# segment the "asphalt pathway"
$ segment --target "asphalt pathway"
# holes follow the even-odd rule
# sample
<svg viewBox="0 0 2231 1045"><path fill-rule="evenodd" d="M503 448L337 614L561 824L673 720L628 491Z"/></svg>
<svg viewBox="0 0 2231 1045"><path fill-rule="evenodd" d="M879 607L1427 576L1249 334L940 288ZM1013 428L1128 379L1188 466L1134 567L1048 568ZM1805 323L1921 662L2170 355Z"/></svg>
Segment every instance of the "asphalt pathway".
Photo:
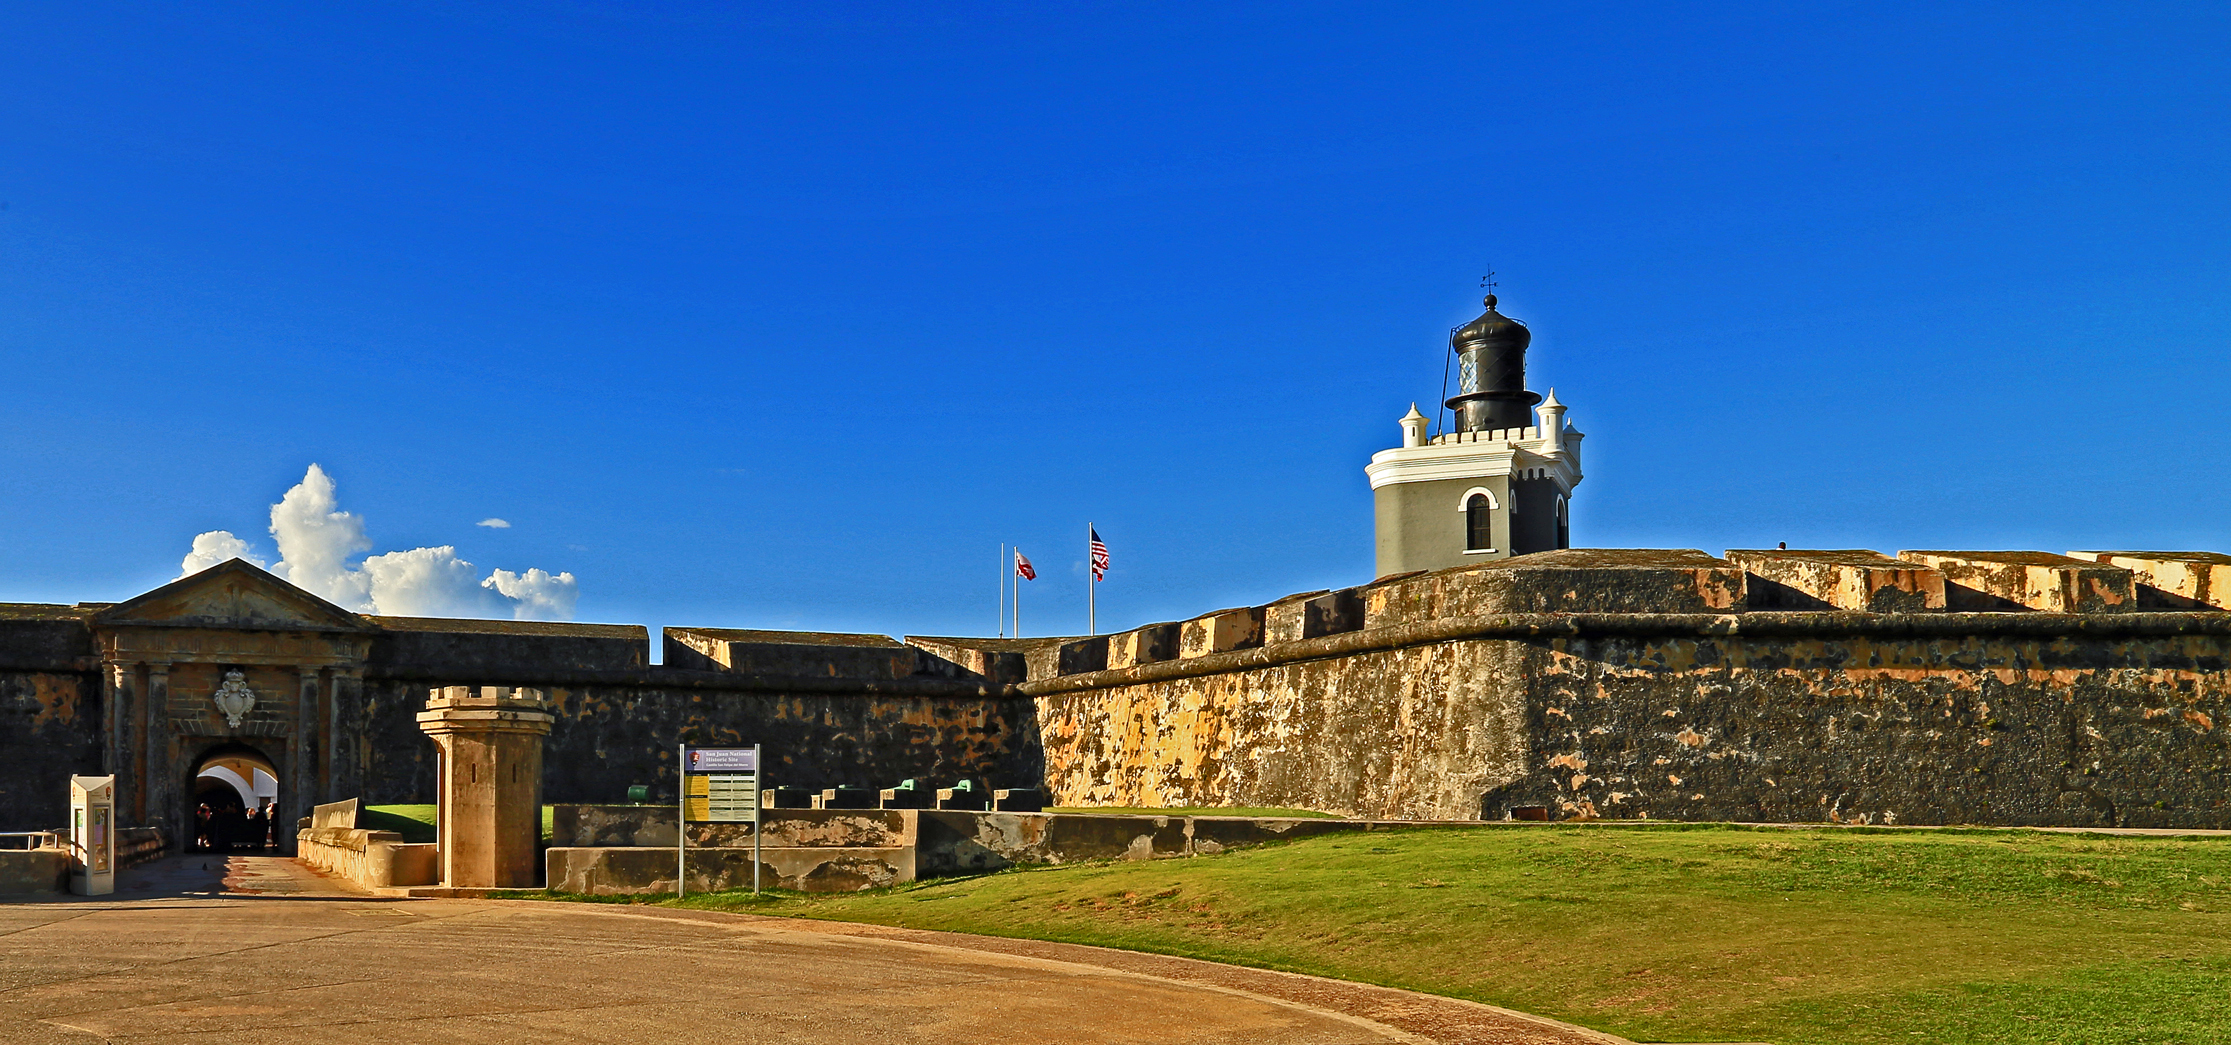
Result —
<svg viewBox="0 0 2231 1045"><path fill-rule="evenodd" d="M230 1045L357 1040L386 1042L797 1043L1144 1043L1618 1045L1622 1040L1492 1007L1344 982L1096 948L755 916L574 903L370 897L288 860L269 857L182 857L133 870L116 896L0 905L0 1043L224 1042Z"/></svg>

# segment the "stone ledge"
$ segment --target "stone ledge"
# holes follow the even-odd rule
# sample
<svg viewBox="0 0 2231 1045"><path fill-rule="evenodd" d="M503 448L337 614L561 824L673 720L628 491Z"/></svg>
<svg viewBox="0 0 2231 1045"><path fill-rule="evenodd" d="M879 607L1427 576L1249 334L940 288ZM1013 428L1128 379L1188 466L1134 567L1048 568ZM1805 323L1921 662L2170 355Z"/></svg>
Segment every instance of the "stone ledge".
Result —
<svg viewBox="0 0 2231 1045"><path fill-rule="evenodd" d="M1597 636L1697 636L1772 635L1957 637L1971 635L2142 635L2231 634L2231 614L2220 612L2137 612L2108 614L2025 612L1870 613L1841 611L1809 612L1754 611L1737 614L1513 614L1452 618L1328 636L1286 644L1111 671L1043 679L1016 687L1024 696L1053 696L1471 639L1546 639Z"/></svg>

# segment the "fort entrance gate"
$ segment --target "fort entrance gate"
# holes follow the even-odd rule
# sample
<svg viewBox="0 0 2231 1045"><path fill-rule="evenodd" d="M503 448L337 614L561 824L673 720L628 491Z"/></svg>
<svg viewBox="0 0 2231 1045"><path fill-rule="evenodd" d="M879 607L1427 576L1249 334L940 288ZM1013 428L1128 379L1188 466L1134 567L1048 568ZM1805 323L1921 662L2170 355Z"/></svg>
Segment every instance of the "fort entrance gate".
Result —
<svg viewBox="0 0 2231 1045"><path fill-rule="evenodd" d="M227 756L269 772L278 784L270 834L284 853L294 851L294 822L318 802L357 793L363 773L357 721L372 628L360 617L235 560L98 612L91 621L102 668L103 769L117 777L118 814L129 824L164 824L177 845L192 845L202 834L197 818L204 769Z"/></svg>
<svg viewBox="0 0 2231 1045"><path fill-rule="evenodd" d="M278 822L277 770L269 758L254 746L229 742L199 754L188 763L193 778L188 793L195 833L180 840L186 849L208 851L261 850L278 847L278 835L294 831L293 825Z"/></svg>

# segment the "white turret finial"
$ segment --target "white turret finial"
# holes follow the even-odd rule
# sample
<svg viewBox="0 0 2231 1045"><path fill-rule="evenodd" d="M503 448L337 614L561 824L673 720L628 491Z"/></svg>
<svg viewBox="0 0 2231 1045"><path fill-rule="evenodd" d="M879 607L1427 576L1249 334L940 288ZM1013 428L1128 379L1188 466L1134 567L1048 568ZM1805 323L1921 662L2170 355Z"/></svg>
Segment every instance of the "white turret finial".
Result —
<svg viewBox="0 0 2231 1045"><path fill-rule="evenodd" d="M1425 442L1428 420L1419 410L1413 401L1408 412L1400 421L1403 432L1403 444L1405 448L1422 446Z"/></svg>
<svg viewBox="0 0 2231 1045"><path fill-rule="evenodd" d="M1556 452L1562 450L1562 431L1567 407L1558 400L1552 387L1538 407L1541 433L1546 452Z"/></svg>

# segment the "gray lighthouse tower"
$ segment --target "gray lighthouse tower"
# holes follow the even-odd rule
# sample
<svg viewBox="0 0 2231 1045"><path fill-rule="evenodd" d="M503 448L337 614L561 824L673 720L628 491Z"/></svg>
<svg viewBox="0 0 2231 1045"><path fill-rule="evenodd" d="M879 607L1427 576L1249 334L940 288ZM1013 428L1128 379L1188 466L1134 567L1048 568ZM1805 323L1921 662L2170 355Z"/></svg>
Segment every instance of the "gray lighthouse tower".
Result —
<svg viewBox="0 0 2231 1045"><path fill-rule="evenodd" d="M1546 398L1525 388L1525 354L1532 338L1526 326L1497 312L1494 294L1485 297L1486 312L1450 335L1458 376L1458 392L1444 403L1454 418L1453 431L1429 436L1427 419L1414 406L1401 421L1402 446L1375 454L1366 469L1375 498L1377 575L1450 567L1569 546L1569 498L1581 479L1579 444L1583 435L1565 424L1565 408L1552 391Z"/></svg>

